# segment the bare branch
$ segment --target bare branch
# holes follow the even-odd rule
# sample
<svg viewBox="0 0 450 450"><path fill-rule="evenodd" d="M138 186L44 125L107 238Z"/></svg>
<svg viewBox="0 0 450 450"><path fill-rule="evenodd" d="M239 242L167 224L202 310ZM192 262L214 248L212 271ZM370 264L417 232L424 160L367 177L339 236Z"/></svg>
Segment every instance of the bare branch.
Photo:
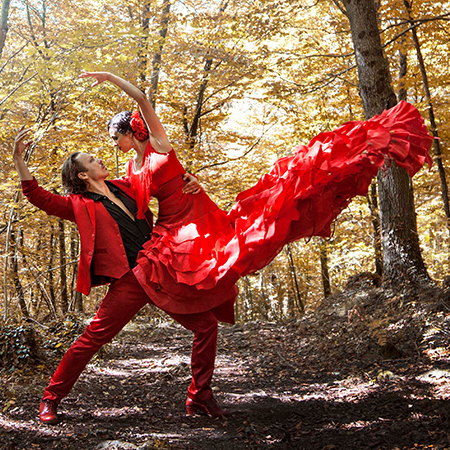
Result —
<svg viewBox="0 0 450 450"><path fill-rule="evenodd" d="M37 72L30 77L22 82L7 95L4 99L0 101L0 106L4 103L21 87L36 76L37 74Z"/></svg>
<svg viewBox="0 0 450 450"><path fill-rule="evenodd" d="M260 137L252 144L248 150L247 150L241 155L237 157L233 158L228 158L227 160L207 165L204 165L194 172L194 174L198 173L203 170L210 168L224 165L234 161L240 160L241 159L251 152L260 142L264 136L272 127L273 126L269 127L268 127L266 131L262 133Z"/></svg>
<svg viewBox="0 0 450 450"><path fill-rule="evenodd" d="M340 0L332 0L336 7L340 10L343 15L347 16L347 14L346 10L344 6L341 2Z"/></svg>
<svg viewBox="0 0 450 450"><path fill-rule="evenodd" d="M24 45L10 56L9 56L1 67L0 69L0 73L1 73L8 63L28 45L29 41L29 39Z"/></svg>

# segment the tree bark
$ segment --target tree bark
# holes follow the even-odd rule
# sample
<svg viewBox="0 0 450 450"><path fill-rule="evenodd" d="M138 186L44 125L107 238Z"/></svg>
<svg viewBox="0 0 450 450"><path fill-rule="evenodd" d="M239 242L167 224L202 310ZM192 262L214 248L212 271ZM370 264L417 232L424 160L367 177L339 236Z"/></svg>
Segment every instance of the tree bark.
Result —
<svg viewBox="0 0 450 450"><path fill-rule="evenodd" d="M68 301L67 286L67 269L66 262L67 254L66 256L65 233L65 228L64 221L61 219L58 220L59 232L59 252L60 274L61 300L61 308L64 315L67 312L69 303Z"/></svg>
<svg viewBox="0 0 450 450"><path fill-rule="evenodd" d="M150 1L146 0L142 7L142 19L141 23L142 27L142 32L143 34L140 40L138 55L138 61L139 75L142 83L145 83L146 79L147 58L148 48L148 35L150 12Z"/></svg>
<svg viewBox="0 0 450 450"><path fill-rule="evenodd" d="M378 175L378 184L382 237L383 259L383 284L399 289L406 282L415 284L430 280L422 259L417 230L411 179L405 170L392 164L385 172L380 171ZM359 81L359 87L366 119L380 113L385 109L393 107L396 103L396 97L392 87L387 60L384 57L377 22L377 17L374 0L343 0L350 24L353 44L355 51Z"/></svg>
<svg viewBox="0 0 450 450"><path fill-rule="evenodd" d="M260 271L259 274L260 280L259 291L261 300L258 305L258 310L260 314L260 319L265 321L269 320L270 300L266 294L266 290L265 275L264 271Z"/></svg>
<svg viewBox="0 0 450 450"><path fill-rule="evenodd" d="M55 251L54 247L55 237L55 233L53 223L51 229L51 233L49 243L49 250L48 273L48 279L49 299L52 305L52 307L56 312L56 303L55 286L53 274L53 267Z"/></svg>
<svg viewBox="0 0 450 450"><path fill-rule="evenodd" d="M18 240L14 231L11 234L12 247L14 250L14 255L12 261L12 268L13 280L19 304L22 315L27 318L29 317L29 313L26 305L24 292L22 284L20 278L19 274L18 251ZM20 229L16 232L20 235L21 232Z"/></svg>
<svg viewBox="0 0 450 450"><path fill-rule="evenodd" d="M236 310L236 315L240 320L244 321L253 320L255 317L255 311L256 307L253 294L253 289L248 277L243 277L242 280L244 288L244 295L238 297L239 305L240 305Z"/></svg>
<svg viewBox="0 0 450 450"><path fill-rule="evenodd" d="M197 102L194 115L190 126L187 138L187 142L190 149L193 149L195 145L199 130L203 104L203 100L207 85L209 80L211 68L213 60L212 57L208 56L205 63L204 69L204 73L197 98Z"/></svg>
<svg viewBox="0 0 450 450"><path fill-rule="evenodd" d="M162 53L168 29L170 14L171 0L164 0L161 17L159 29L159 35L157 43L157 51L154 53L151 65L152 65L152 70L148 95L149 100L153 107L155 107L156 98L155 99L158 88L159 78L161 66L162 58Z"/></svg>
<svg viewBox="0 0 450 450"><path fill-rule="evenodd" d="M71 305L74 304L76 311L83 312L83 298L81 293L76 290L76 282L78 274L78 263L75 263L74 265L71 284L71 292L72 294ZM76 229L73 225L71 228L70 253L71 261L75 261L77 259L79 250L79 236Z"/></svg>
<svg viewBox="0 0 450 450"><path fill-rule="evenodd" d="M375 255L375 272L381 277L383 274L383 255L381 241L381 235L380 218L378 206L378 199L376 189L376 183L372 181L367 197L368 205L371 213L373 233L373 243Z"/></svg>
<svg viewBox="0 0 450 450"><path fill-rule="evenodd" d="M320 256L321 270L321 274L323 286L324 298L331 296L331 286L329 273L328 268L328 259L326 242L323 239L320 245Z"/></svg>
<svg viewBox="0 0 450 450"><path fill-rule="evenodd" d="M401 41L401 47L398 53L399 55L399 84L398 101L407 101L407 91L405 85L404 79L407 73L407 51L403 50L405 42L404 36L402 36Z"/></svg>
<svg viewBox="0 0 450 450"><path fill-rule="evenodd" d="M3 0L2 5L1 15L0 32L0 58L1 58L5 43L7 35L8 29L7 22L9 13L10 1L11 0Z"/></svg>
<svg viewBox="0 0 450 450"><path fill-rule="evenodd" d="M295 302L298 310L303 313L305 309L305 305L302 298L299 287L299 283L298 283L296 271L290 244L287 244L285 248L286 248L286 252L288 257L289 263L290 272L293 280L294 288Z"/></svg>

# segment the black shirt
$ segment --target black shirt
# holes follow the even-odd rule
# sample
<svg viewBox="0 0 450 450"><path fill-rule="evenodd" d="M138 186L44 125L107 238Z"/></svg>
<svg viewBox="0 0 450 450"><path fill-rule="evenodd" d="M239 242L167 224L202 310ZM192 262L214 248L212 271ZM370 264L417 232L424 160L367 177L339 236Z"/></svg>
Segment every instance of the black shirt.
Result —
<svg viewBox="0 0 450 450"><path fill-rule="evenodd" d="M134 200L128 197L116 186L110 182L106 181L107 185L111 192L122 201L128 210L132 213L135 218L134 220L129 217L129 215L107 197L101 194L90 192L85 193L88 197L95 201L100 201L118 225L121 236L130 268L133 268L136 264L137 253L142 249L143 244L150 239L152 229L145 219L137 219L136 216L138 208Z"/></svg>

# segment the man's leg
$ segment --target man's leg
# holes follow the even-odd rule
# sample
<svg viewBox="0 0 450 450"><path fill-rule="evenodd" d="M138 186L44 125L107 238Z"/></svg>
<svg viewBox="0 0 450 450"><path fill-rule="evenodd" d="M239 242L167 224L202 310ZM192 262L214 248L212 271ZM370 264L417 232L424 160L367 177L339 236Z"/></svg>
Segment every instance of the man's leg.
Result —
<svg viewBox="0 0 450 450"><path fill-rule="evenodd" d="M85 367L94 354L99 350L101 346L111 341L145 304L149 302L149 299L135 278L131 271L112 283L98 310L96 315L79 339L71 346L64 356L51 379L50 384L45 390L43 400L51 400L57 405L69 392Z"/></svg>

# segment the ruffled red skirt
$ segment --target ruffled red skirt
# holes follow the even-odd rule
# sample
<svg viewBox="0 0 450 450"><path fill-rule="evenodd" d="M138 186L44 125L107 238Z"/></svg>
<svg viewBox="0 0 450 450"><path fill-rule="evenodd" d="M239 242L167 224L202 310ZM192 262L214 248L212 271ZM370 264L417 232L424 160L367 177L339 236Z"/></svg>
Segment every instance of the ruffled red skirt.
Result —
<svg viewBox="0 0 450 450"><path fill-rule="evenodd" d="M368 188L378 169L389 165L392 160L412 176L426 163L432 164L429 152L432 140L417 109L408 103L402 103L365 122L356 121L347 123L331 132L321 133L308 144L295 147L293 155L278 160L270 172L262 177L255 186L241 193L232 209L227 213L219 209L205 194L185 196L181 193L182 181L175 179L165 185L157 195L160 201L160 216L151 239L139 255L138 264L134 271L141 284L157 305L168 311L187 314L211 310L217 311L220 320L233 322L232 304L237 294L236 281L241 277L265 267L280 251L284 245L295 240L317 236L329 237L331 223L356 195L367 195Z"/></svg>

